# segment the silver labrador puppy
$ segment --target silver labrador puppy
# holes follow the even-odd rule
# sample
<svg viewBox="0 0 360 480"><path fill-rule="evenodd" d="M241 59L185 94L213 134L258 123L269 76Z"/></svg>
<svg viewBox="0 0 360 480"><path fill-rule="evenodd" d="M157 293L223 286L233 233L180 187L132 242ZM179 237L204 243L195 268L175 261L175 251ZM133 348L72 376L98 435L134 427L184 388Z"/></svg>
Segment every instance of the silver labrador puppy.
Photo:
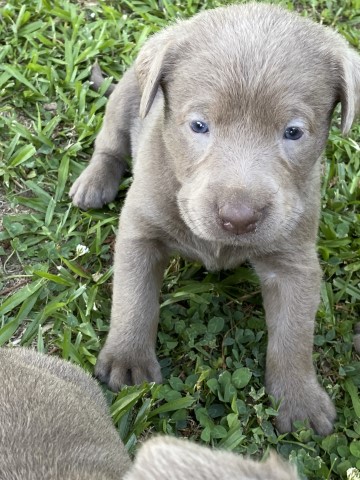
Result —
<svg viewBox="0 0 360 480"><path fill-rule="evenodd" d="M250 3L203 12L188 20L179 22L151 37L142 48L133 66L124 76L110 97L102 129L97 138L91 162L74 184L70 193L74 204L82 208L99 207L114 199L125 164L124 157L131 153L134 160L134 179L122 210L116 248L111 329L96 366L96 374L116 391L123 383L138 383L144 380L161 382L161 374L155 351L159 309L158 298L164 270L171 252L176 251L187 257L200 261L210 270L233 268L249 259L260 278L269 335L267 354L266 383L268 393L282 401L276 424L280 432L292 430L294 420L307 420L317 432L324 435L331 432L335 416L334 406L318 382L312 360L314 321L318 305L321 274L316 248L320 203L320 159L325 146L334 107L341 101L341 127L347 133L360 107L360 57L339 35L327 28L273 5Z"/></svg>
<svg viewBox="0 0 360 480"><path fill-rule="evenodd" d="M163 436L147 441L140 451L133 466L116 430L112 424L106 402L99 387L93 379L78 367L60 359L48 356L23 348L10 349L0 348L0 480L119 480L123 478L127 480L205 480L231 480L235 478L245 480L294 480L298 478L295 469L285 463L273 453L265 463L258 463L248 459L244 459L234 453L217 451L188 442Z"/></svg>

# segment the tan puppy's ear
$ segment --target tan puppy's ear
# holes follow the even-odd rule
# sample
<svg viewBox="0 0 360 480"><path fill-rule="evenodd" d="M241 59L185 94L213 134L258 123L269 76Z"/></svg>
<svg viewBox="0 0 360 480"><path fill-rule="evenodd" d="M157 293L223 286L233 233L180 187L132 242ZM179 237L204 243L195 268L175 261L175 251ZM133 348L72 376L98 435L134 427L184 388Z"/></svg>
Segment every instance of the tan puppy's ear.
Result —
<svg viewBox="0 0 360 480"><path fill-rule="evenodd" d="M345 51L340 52L343 71L340 97L341 99L341 127L343 134L347 134L349 131L357 115L360 115L360 56L356 51L351 48L347 47Z"/></svg>
<svg viewBox="0 0 360 480"><path fill-rule="evenodd" d="M180 28L172 27L160 32L149 38L141 49L135 62L135 69L142 95L140 105L140 109L139 113L141 118L145 118L150 109L159 87L161 81L174 65L176 58L176 54L179 44Z"/></svg>

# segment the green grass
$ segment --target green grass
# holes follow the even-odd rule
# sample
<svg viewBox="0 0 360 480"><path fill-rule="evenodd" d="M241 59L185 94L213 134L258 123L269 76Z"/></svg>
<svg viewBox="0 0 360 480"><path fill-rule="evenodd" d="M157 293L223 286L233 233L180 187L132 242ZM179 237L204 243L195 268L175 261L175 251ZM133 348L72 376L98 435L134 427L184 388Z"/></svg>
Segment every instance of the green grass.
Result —
<svg viewBox="0 0 360 480"><path fill-rule="evenodd" d="M109 327L111 288L111 264L118 214L131 177L124 178L116 202L101 210L82 212L71 206L67 194L69 187L85 166L91 155L93 142L100 127L106 101L103 95L91 91L88 80L91 63L98 59L103 70L110 76L119 78L132 61L146 36L179 17L186 17L221 3L212 0L179 2L145 0L130 2L84 2L11 0L0 4L0 211L3 226L0 230L0 257L2 301L0 308L0 345L11 344L31 345L79 364L91 372ZM323 209L320 231L319 250L324 276L315 340L314 360L322 382L335 403L338 414L334 433L326 438L320 438L302 424L294 434L278 435L273 425L277 407L264 391L264 367L267 336L258 282L250 268L242 267L232 272L209 274L199 265L174 258L167 269L161 297L162 308L157 350L165 378L164 385L145 385L126 388L118 395L107 392L115 424L130 451L134 451L137 439L151 431L189 437L200 442L229 449L261 459L269 449L274 449L297 464L303 478L316 479L346 478L346 470L351 467L360 468L360 362L352 347L353 326L359 318L360 293L359 152L360 124L355 125L348 139L341 138L335 117L324 162ZM331 1L302 0L282 4L338 29L355 47L359 48L360 0Z"/></svg>

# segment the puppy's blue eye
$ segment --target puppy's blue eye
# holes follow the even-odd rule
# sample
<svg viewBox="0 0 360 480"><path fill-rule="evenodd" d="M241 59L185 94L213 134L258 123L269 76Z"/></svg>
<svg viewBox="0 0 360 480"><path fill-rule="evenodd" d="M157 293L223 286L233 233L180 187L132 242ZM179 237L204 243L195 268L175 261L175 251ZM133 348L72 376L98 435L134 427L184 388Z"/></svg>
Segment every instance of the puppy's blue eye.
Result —
<svg viewBox="0 0 360 480"><path fill-rule="evenodd" d="M204 122L197 120L196 121L192 121L190 124L190 128L196 133L200 133L204 134L209 132L209 130L208 125Z"/></svg>
<svg viewBox="0 0 360 480"><path fill-rule="evenodd" d="M303 135L303 131L298 127L287 127L284 133L284 138L287 139L292 140L296 140L300 139Z"/></svg>

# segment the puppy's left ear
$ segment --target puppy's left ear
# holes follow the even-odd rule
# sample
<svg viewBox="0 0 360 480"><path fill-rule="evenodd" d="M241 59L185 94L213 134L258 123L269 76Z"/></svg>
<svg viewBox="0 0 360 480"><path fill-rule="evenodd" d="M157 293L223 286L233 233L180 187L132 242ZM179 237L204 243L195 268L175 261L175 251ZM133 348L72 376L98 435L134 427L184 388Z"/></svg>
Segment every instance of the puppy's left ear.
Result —
<svg viewBox="0 0 360 480"><path fill-rule="evenodd" d="M343 134L347 134L349 131L357 115L360 115L360 55L352 48L347 47L341 52L342 74L340 99L341 103L341 127Z"/></svg>

